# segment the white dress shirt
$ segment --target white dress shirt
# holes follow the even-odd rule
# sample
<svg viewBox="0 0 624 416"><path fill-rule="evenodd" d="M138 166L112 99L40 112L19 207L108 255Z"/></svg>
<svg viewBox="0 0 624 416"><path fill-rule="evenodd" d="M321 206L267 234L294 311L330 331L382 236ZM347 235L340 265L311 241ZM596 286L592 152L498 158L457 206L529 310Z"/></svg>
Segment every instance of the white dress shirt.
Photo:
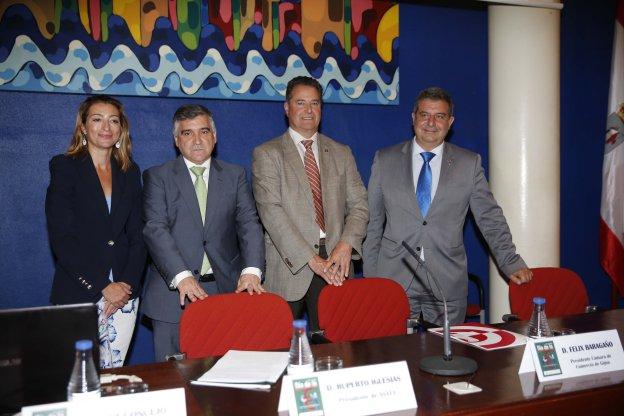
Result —
<svg viewBox="0 0 624 416"><path fill-rule="evenodd" d="M184 162L187 167L187 170L193 183L198 179L195 174L191 171L191 167L198 166L205 167L205 169L202 176L206 184L207 192L209 192L208 186L209 182L209 178L211 158L207 159L204 163L198 165L190 161L183 157ZM184 270L177 274L173 279L170 285L173 288L177 288L178 284L185 278L193 276L190 270ZM246 274L252 274L261 279L261 270L256 267L247 267L242 270L241 275ZM211 266L206 273L209 274L214 273Z"/></svg>
<svg viewBox="0 0 624 416"><path fill-rule="evenodd" d="M318 132L308 139L304 137L293 129L289 127L288 131L296 147L302 161L305 165L304 157L305 159L305 146L301 142L304 140L312 140L312 151L314 155L317 166L320 172L319 160L318 143ZM326 233L319 228L319 238L326 238Z"/></svg>

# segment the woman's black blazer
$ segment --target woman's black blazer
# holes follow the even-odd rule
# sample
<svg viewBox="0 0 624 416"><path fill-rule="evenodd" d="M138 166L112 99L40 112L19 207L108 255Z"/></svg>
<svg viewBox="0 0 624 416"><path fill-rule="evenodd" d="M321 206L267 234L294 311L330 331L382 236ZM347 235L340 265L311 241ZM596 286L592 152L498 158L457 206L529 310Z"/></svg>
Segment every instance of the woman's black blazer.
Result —
<svg viewBox="0 0 624 416"><path fill-rule="evenodd" d="M114 158L111 158L112 184L112 207L109 215L106 199L91 158L88 153L84 156L72 157L57 155L50 162L50 184L47 191L45 207L50 243L56 259L56 265L50 300L54 304L97 302L102 296L102 291L109 283L109 273L112 267L114 280L128 283L133 289L133 298L137 296L146 258L146 251L142 237L140 169L134 163L125 173L120 170Z"/></svg>

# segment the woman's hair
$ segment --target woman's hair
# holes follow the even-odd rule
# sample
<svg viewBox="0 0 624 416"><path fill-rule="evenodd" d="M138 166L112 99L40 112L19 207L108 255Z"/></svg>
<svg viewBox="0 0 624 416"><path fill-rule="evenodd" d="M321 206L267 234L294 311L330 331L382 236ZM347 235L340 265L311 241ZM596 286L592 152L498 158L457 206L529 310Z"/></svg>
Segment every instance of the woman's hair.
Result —
<svg viewBox="0 0 624 416"><path fill-rule="evenodd" d="M131 158L132 146L129 134L129 123L122 104L119 100L107 95L95 95L87 98L81 103L78 109L73 136L67 150L66 155L73 157L86 154L88 147L82 144L83 138L82 127L86 125L88 115L91 107L95 104L102 103L112 105L118 110L121 130L119 140L120 147L113 146L112 153L121 170L125 172L132 164Z"/></svg>

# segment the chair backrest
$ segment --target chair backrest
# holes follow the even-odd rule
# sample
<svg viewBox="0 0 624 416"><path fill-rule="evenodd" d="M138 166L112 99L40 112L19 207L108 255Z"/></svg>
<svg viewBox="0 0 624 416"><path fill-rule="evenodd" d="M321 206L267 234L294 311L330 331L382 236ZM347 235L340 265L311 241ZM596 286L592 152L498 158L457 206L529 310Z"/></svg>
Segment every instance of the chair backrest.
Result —
<svg viewBox="0 0 624 416"><path fill-rule="evenodd" d="M466 311L466 318L479 318L479 323L485 323L485 293L483 285L480 277L474 274L470 273L468 274L469 282L474 283L477 293L478 299L478 303L468 303Z"/></svg>
<svg viewBox="0 0 624 416"><path fill-rule="evenodd" d="M187 305L180 321L180 341L181 351L187 354L187 358L196 358L222 355L231 349L244 350L269 350L289 347L292 335L292 326L293 318L290 308L284 299L274 294L268 293L250 295L246 292L236 294L232 293L209 296L203 300Z"/></svg>
<svg viewBox="0 0 624 416"><path fill-rule="evenodd" d="M324 336L333 342L356 340L406 334L407 330L407 322L410 312L408 301L404 290L401 285L387 278L364 278L346 280L342 286L325 286L319 295L318 308L319 327L324 331Z"/></svg>
<svg viewBox="0 0 624 416"><path fill-rule="evenodd" d="M509 282L509 293L511 312L516 315L522 320L530 320L533 308L532 300L535 296L546 298L546 317L556 317L573 314L583 313L588 303L588 297L586 289L580 277L574 271L564 268L544 267L531 269L533 273L533 279L528 283L519 285Z"/></svg>

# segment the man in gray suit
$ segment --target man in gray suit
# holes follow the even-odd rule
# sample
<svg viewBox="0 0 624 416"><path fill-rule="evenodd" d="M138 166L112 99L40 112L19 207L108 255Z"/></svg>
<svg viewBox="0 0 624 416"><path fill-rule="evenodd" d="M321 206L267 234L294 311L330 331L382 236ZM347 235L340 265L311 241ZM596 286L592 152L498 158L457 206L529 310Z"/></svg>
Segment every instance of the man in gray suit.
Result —
<svg viewBox="0 0 624 416"><path fill-rule="evenodd" d="M210 294L247 291L251 294L264 292L261 283L261 270L265 262L262 229L259 223L254 201L247 182L244 169L211 157L217 138L215 123L209 110L199 105L187 105L179 108L173 118L174 142L181 154L178 158L159 166L148 169L144 174L144 212L145 226L143 232L153 263L148 271L143 303L143 312L152 319L156 360L163 361L168 356L179 352L179 320L186 300L192 302L203 299Z"/></svg>
<svg viewBox="0 0 624 416"><path fill-rule="evenodd" d="M401 245L405 240L418 254L432 274L439 280L448 303L450 323L464 322L467 299L467 264L463 238L463 227L469 207L501 270L513 282L519 284L529 281L533 275L516 251L509 228L501 210L490 192L479 155L444 141L454 120L452 98L442 89L430 86L418 95L412 115L415 138L378 151L375 156L368 190L369 196L370 217L364 249L364 276L379 276L391 278L402 284L409 298L412 316L422 315L425 321L438 324L443 324L443 309L440 295L427 272Z"/></svg>
<svg viewBox="0 0 624 416"><path fill-rule="evenodd" d="M284 108L290 127L284 134L255 148L252 162L253 188L259 214L266 231L266 289L286 298L296 319L307 311L312 331L319 329L316 304L321 289L327 284L340 285L350 272L352 249L361 254L361 245L368 219L366 191L349 148L319 133L318 128L321 118L322 88L314 78L296 77L288 83Z"/></svg>

